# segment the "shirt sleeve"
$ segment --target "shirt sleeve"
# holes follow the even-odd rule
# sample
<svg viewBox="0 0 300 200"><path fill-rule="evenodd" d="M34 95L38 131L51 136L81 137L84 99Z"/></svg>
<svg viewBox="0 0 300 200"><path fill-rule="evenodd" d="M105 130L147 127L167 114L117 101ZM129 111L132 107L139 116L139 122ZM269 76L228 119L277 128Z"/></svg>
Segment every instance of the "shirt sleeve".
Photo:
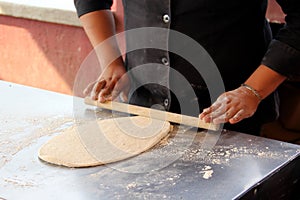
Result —
<svg viewBox="0 0 300 200"><path fill-rule="evenodd" d="M87 13L95 11L100 10L110 9L112 5L113 1L114 0L74 0L74 4L77 12L77 14L79 17Z"/></svg>
<svg viewBox="0 0 300 200"><path fill-rule="evenodd" d="M290 79L300 79L300 0L277 0L286 15L285 19L286 23L285 25L278 33L270 44L268 49L262 61L262 63L277 72L288 77Z"/></svg>

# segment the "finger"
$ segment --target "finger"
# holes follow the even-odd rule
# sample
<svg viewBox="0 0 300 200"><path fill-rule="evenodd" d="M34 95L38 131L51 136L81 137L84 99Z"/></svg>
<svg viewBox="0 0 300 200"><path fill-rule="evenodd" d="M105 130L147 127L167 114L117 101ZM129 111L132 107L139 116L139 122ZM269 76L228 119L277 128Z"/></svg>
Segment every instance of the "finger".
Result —
<svg viewBox="0 0 300 200"><path fill-rule="evenodd" d="M213 123L216 124L225 123L229 121L236 113L237 112L235 108L231 108L229 109L225 112L219 115L220 116L212 117L212 119Z"/></svg>
<svg viewBox="0 0 300 200"><path fill-rule="evenodd" d="M240 110L230 119L229 120L230 123L233 124L237 123L246 117L242 117L244 116L244 109L242 109Z"/></svg>
<svg viewBox="0 0 300 200"><path fill-rule="evenodd" d="M112 92L114 89L116 82L115 80L111 81L110 82L110 83L106 85L107 86L103 88L100 92L98 96L99 101L103 103L104 102L110 100L112 100Z"/></svg>
<svg viewBox="0 0 300 200"><path fill-rule="evenodd" d="M90 83L89 83L87 87L84 89L83 94L86 96L90 94L94 86L94 84L98 81Z"/></svg>
<svg viewBox="0 0 300 200"><path fill-rule="evenodd" d="M206 116L211 113L212 109L212 107L208 107L208 108L203 109L202 114L201 112L199 116L200 118L201 119L202 119Z"/></svg>
<svg viewBox="0 0 300 200"><path fill-rule="evenodd" d="M205 122L210 123L208 122L213 122L214 119L219 117L223 115L226 111L226 105L217 103L218 104L215 104L212 108L211 112L206 115L203 119Z"/></svg>
<svg viewBox="0 0 300 200"><path fill-rule="evenodd" d="M204 113L206 114L210 114L210 113L214 112L219 109L224 109L222 108L221 107L221 106L229 104L231 102L230 97L229 99L225 93L221 95L220 95L216 101L207 109L204 109Z"/></svg>
<svg viewBox="0 0 300 200"><path fill-rule="evenodd" d="M91 97L93 100L97 100L100 92L106 85L106 81L104 80L100 80L102 81L97 81L95 85L94 83L94 86L91 92Z"/></svg>
<svg viewBox="0 0 300 200"><path fill-rule="evenodd" d="M130 88L130 83L128 83L125 88L122 92L120 96L121 96L123 102L127 102L130 100L128 99Z"/></svg>
<svg viewBox="0 0 300 200"><path fill-rule="evenodd" d="M111 100L111 89L110 91L109 87L106 87L105 89L104 87L98 95L98 100L102 103L107 102L105 101Z"/></svg>
<svg viewBox="0 0 300 200"><path fill-rule="evenodd" d="M130 88L130 81L127 76L126 74L124 75L117 81L113 91L112 94L112 99L114 99L119 95L123 102L128 100L128 96Z"/></svg>
<svg viewBox="0 0 300 200"><path fill-rule="evenodd" d="M218 108L222 105L217 102L216 102L214 103L209 107L204 109L203 109L202 113L199 115L200 119L204 119L204 118L209 116L214 110L218 109Z"/></svg>
<svg viewBox="0 0 300 200"><path fill-rule="evenodd" d="M117 80L115 87L114 87L112 92L111 95L111 99L113 100L119 95L122 90L124 86L123 87L122 82L120 79L118 82Z"/></svg>
<svg viewBox="0 0 300 200"><path fill-rule="evenodd" d="M123 102L126 103L124 102L128 103L128 93L122 92L120 94L120 98L121 102Z"/></svg>
<svg viewBox="0 0 300 200"><path fill-rule="evenodd" d="M232 101L230 97L229 97L227 93L225 93L221 95L212 106L211 112L210 112L208 116L204 117L204 120L207 122L219 123L223 123L223 121L228 120L227 117L228 117L228 113L226 113Z"/></svg>
<svg viewBox="0 0 300 200"><path fill-rule="evenodd" d="M199 116L199 118L205 122L207 123L211 122L210 114L212 111L212 106L204 109L203 110L202 112Z"/></svg>
<svg viewBox="0 0 300 200"><path fill-rule="evenodd" d="M218 107L215 109L210 113L210 117L214 118L218 118L217 117L222 115L226 113L227 112L227 108L228 106L224 104L220 104L219 107Z"/></svg>

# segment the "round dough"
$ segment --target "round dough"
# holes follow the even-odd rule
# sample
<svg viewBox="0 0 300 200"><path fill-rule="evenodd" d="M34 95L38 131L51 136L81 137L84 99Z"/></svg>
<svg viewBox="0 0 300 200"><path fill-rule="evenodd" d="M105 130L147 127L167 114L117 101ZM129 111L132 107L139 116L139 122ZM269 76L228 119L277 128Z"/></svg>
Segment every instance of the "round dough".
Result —
<svg viewBox="0 0 300 200"><path fill-rule="evenodd" d="M134 117L129 117L115 118L90 122L82 125L71 127L61 134L53 138L41 147L38 155L40 159L53 164L71 167L88 167L111 163L125 159L139 154L151 148L167 135L171 127L169 122L138 116Z"/></svg>

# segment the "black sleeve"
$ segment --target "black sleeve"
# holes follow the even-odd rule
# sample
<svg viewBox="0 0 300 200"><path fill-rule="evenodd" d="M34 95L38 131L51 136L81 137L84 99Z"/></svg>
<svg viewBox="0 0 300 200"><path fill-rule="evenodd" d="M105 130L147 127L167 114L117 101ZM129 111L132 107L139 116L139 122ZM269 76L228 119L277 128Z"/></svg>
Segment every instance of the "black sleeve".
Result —
<svg viewBox="0 0 300 200"><path fill-rule="evenodd" d="M87 13L99 10L110 9L112 5L113 1L114 0L74 0L74 4L77 11L77 14L79 17Z"/></svg>
<svg viewBox="0 0 300 200"><path fill-rule="evenodd" d="M286 76L290 79L295 79L293 78L299 79L300 75L300 0L277 0L277 1L286 15L285 19L286 23L285 25L278 33L274 38L274 39L270 44L268 49L261 63L267 66L281 74Z"/></svg>

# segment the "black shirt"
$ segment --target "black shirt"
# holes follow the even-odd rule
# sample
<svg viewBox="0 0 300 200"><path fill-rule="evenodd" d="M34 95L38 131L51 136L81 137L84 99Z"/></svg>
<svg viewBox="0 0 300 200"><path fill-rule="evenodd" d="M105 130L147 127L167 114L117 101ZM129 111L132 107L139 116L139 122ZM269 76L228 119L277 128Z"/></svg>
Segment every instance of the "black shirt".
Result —
<svg viewBox="0 0 300 200"><path fill-rule="evenodd" d="M165 1L155 0L142 1L138 0L123 0L125 20L125 30L144 27L157 27L175 30L191 37L204 47L216 64L224 82L225 90L231 90L240 86L261 63L289 78L300 78L300 0L278 0L287 16L284 28L279 31L278 35L272 37L268 23L265 18L267 0L246 0L242 1L238 0L221 1L215 0L169 0ZM127 54L127 66L132 67L150 63L159 63L162 57L170 61L170 65L184 75L192 85L202 88L205 84L202 78L192 65L176 54L168 53L158 50L146 49ZM245 129L255 125L259 126L266 121L274 120L278 114L276 95L274 93L261 102L254 116L236 125L241 127L232 130L243 132L252 132ZM151 86L149 96L144 96L148 91L142 91L140 105L149 106L159 103L169 110L170 106L166 100L170 99L170 94L163 89ZM74 0L79 17L89 12L104 9L110 9L112 0ZM171 48L177 41L163 33L157 39ZM171 85L178 82L172 74L168 76L162 72L157 79L168 79ZM196 91L199 100L204 99L210 99L201 91ZM127 47L133 44L137 38L127 39ZM205 108L212 102L200 102ZM183 90L182 98L190 98ZM162 19L166 15L170 16L170 20ZM145 34L148 40L154 36ZM157 65L153 66L152 70L158 69ZM151 77L151 70L147 76ZM212 82L215 77L211 77Z"/></svg>
<svg viewBox="0 0 300 200"><path fill-rule="evenodd" d="M266 4L266 0L253 1L249 0L245 1L232 0L228 1L206 0L171 0L172 20L174 16L176 23L170 28L181 31L196 39L201 36L204 42L200 42L202 46L206 46L209 53L214 57L216 51L220 52L229 63L234 58L240 60L241 65L250 61L244 60L243 55L254 52L263 50L253 48L252 42L261 42L259 37L254 27L265 26L265 21L261 19L265 17ZM259 62L284 75L291 79L300 76L300 0L277 0L285 13L287 14L285 27L274 37L265 55L261 58ZM74 0L78 15L79 16L89 12L104 9L110 9L113 0ZM215 48L209 42L214 41L213 43L224 42L225 39L229 44L223 44ZM225 73L230 73L236 69L226 68L218 67ZM235 49L240 45L246 45L248 48L238 48L239 52L233 52L229 49ZM256 21L259 17L261 22L253 25ZM256 13L249 7L256 7ZM231 31L224 33L224 28ZM156 8L149 8L150 11ZM199 16L203 19L199 21ZM205 29L205 33L203 33L202 29ZM259 52L259 54L264 54L264 52ZM256 60L250 62L258 62ZM247 40L248 42L241 42ZM224 54L228 54L226 57Z"/></svg>

